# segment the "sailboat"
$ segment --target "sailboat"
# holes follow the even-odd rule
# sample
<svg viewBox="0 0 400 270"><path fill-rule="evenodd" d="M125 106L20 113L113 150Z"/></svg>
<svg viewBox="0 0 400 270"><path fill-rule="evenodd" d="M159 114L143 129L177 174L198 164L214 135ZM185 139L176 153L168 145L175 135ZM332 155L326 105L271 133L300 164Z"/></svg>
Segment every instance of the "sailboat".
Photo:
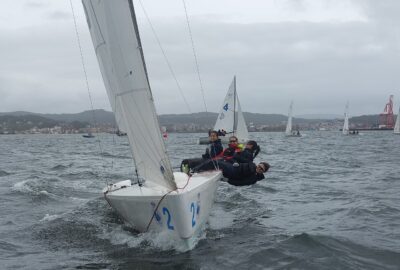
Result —
<svg viewBox="0 0 400 270"><path fill-rule="evenodd" d="M345 108L344 119L344 123L342 131L343 136L344 135L348 135L349 133L349 127L348 110L349 104L347 103Z"/></svg>
<svg viewBox="0 0 400 270"><path fill-rule="evenodd" d="M349 118L348 113L349 107L349 103L347 103L345 108L344 119L344 123L342 131L343 136L344 135L357 135L359 134L358 131L355 130L351 131L349 129Z"/></svg>
<svg viewBox="0 0 400 270"><path fill-rule="evenodd" d="M219 137L223 143L229 143L229 137L233 135L237 137L239 141L239 143L243 143L247 142L249 136L246 124L240 104L236 89L236 76L234 76L233 80L229 88L216 122L214 126L214 131L220 131L226 133L225 136L221 136ZM201 137L198 142L201 144L208 144L209 142L208 137Z"/></svg>
<svg viewBox="0 0 400 270"><path fill-rule="evenodd" d="M92 133L90 126L89 126L87 134L82 135L82 137L87 138L94 138L95 137Z"/></svg>
<svg viewBox="0 0 400 270"><path fill-rule="evenodd" d="M167 129L165 126L162 126L161 129L162 135L164 139L167 139L168 138L168 134Z"/></svg>
<svg viewBox="0 0 400 270"><path fill-rule="evenodd" d="M400 135L400 105L399 107L399 111L397 115L396 122L394 128L394 134L399 135Z"/></svg>
<svg viewBox="0 0 400 270"><path fill-rule="evenodd" d="M83 4L91 37L109 99L117 120L117 124L127 133L136 171L135 179L122 181L106 186L103 190L105 198L111 207L128 223L141 232L153 231L160 232L166 237L183 241L188 248L192 248L196 242L197 236L208 218L214 199L218 182L221 177L221 171L211 171L190 176L180 172L173 172L172 168L161 133L151 90L133 4L132 0L83 0Z"/></svg>
<svg viewBox="0 0 400 270"><path fill-rule="evenodd" d="M292 128L292 116L293 102L291 102L289 107L288 118L287 124L285 132L285 136L288 137L301 137L301 135L299 131L293 131Z"/></svg>
<svg viewBox="0 0 400 270"><path fill-rule="evenodd" d="M83 136L81 137L88 138L94 138L95 137L89 130L88 134L81 135Z"/></svg>

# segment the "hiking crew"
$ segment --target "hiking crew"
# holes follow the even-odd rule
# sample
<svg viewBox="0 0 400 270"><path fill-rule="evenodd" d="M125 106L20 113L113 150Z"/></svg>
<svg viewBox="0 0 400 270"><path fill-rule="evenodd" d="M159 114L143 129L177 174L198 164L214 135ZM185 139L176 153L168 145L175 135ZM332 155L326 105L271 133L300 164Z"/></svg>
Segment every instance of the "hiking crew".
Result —
<svg viewBox="0 0 400 270"><path fill-rule="evenodd" d="M267 162L262 162L257 165L253 162L247 163L232 163L221 161L219 161L218 164L223 173L224 177L228 178L228 183L232 185L238 186L251 185L265 178L264 173L268 171L270 166Z"/></svg>
<svg viewBox="0 0 400 270"><path fill-rule="evenodd" d="M222 144L220 139L218 137L218 133L215 131L210 131L209 134L209 147L207 147L205 154L202 155L202 158L198 158L188 159L183 160L181 164L181 171L187 173L189 173L191 169L195 168L209 162L210 161L214 159L218 156L222 154L223 150ZM216 167L211 167L210 170L215 168Z"/></svg>
<svg viewBox="0 0 400 270"><path fill-rule="evenodd" d="M243 151L239 152L237 152L233 155L232 162L245 163L252 162L256 156L257 156L260 151L260 148L255 140L251 140L247 142Z"/></svg>

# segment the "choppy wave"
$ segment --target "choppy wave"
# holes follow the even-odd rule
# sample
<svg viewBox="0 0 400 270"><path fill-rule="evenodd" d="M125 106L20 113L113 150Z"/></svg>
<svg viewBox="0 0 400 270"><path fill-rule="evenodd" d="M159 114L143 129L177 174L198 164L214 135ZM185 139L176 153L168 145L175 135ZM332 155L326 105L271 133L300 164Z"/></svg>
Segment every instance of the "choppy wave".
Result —
<svg viewBox="0 0 400 270"><path fill-rule="evenodd" d="M31 269L132 269L139 265L146 269L170 268L197 269L400 269L400 236L399 229L400 182L396 176L400 174L400 145L390 136L383 145L380 133L367 134L359 138L344 138L334 133L310 133L301 139L287 139L279 133L265 133L253 134L263 148L258 157L272 165L264 180L251 187L233 187L226 183L220 183L208 223L193 249L187 252L180 243L157 233L139 233L124 222L102 197L101 191L108 179L117 180L132 179L133 171L128 144L119 142L116 146L111 137L104 136L104 156L100 156L95 143L81 143L80 135L21 136L14 143L10 136L6 145L13 156L0 154L0 164L13 164L0 170L0 178L0 212L3 219L0 229L0 259L7 258L9 268L19 268L21 261L30 263ZM191 144L192 139L200 134L170 134L167 146L174 167L178 167L182 158L199 155L204 152L204 146Z"/></svg>
<svg viewBox="0 0 400 270"><path fill-rule="evenodd" d="M59 164L51 168L51 170L58 171L64 170L72 167L73 165L73 163L69 163L71 164L65 165Z"/></svg>
<svg viewBox="0 0 400 270"><path fill-rule="evenodd" d="M5 176L7 176L11 174L3 170L0 170L0 177Z"/></svg>

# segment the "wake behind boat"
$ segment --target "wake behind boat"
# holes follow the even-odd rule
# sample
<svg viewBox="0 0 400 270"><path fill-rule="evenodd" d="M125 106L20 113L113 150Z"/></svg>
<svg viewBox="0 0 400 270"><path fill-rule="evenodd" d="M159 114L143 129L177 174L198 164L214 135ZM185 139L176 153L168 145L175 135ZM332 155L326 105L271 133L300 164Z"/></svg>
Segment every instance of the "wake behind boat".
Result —
<svg viewBox="0 0 400 270"><path fill-rule="evenodd" d="M167 232L168 237L182 239L192 249L194 240L207 219L213 203L218 181L221 177L221 171L214 171L195 174L190 177L183 173L173 172L162 137L149 83L133 2L126 0L83 0L83 3L88 25L108 96L118 124L127 134L133 156L133 160L136 170L136 181L128 180L122 181L109 185L103 190L105 199L127 222L143 233L150 230Z"/></svg>
<svg viewBox="0 0 400 270"><path fill-rule="evenodd" d="M214 126L214 130L220 132L219 136L220 135L225 134L222 136L220 136L221 142L227 144L230 136L236 136L240 143L244 143L248 141L249 136L246 124L240 104L236 89L236 76L234 76L233 80L229 88L216 122ZM199 144L209 144L209 137L200 137L198 141Z"/></svg>

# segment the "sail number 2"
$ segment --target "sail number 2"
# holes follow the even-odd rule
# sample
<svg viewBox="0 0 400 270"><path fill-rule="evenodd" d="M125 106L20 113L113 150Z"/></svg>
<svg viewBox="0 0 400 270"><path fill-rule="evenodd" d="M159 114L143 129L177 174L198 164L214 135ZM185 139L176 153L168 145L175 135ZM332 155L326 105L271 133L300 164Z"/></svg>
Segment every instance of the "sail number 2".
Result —
<svg viewBox="0 0 400 270"><path fill-rule="evenodd" d="M196 224L196 216L200 215L199 214L200 207L198 203L192 202L190 206L190 210L192 214L191 223L191 224L193 228ZM164 217L165 215L167 219L166 224L168 229L170 230L174 230L174 226L171 224L172 218L170 211L165 207L163 207L162 210Z"/></svg>
<svg viewBox="0 0 400 270"><path fill-rule="evenodd" d="M192 214L192 219L191 223L193 228L196 224L196 216L197 218L200 212L200 206L199 202L195 203L196 202L192 202L190 208L190 210Z"/></svg>
<svg viewBox="0 0 400 270"><path fill-rule="evenodd" d="M170 230L174 230L174 227L175 226L171 225L171 215L169 211L166 207L163 207L163 214L166 215L167 215L167 228Z"/></svg>

